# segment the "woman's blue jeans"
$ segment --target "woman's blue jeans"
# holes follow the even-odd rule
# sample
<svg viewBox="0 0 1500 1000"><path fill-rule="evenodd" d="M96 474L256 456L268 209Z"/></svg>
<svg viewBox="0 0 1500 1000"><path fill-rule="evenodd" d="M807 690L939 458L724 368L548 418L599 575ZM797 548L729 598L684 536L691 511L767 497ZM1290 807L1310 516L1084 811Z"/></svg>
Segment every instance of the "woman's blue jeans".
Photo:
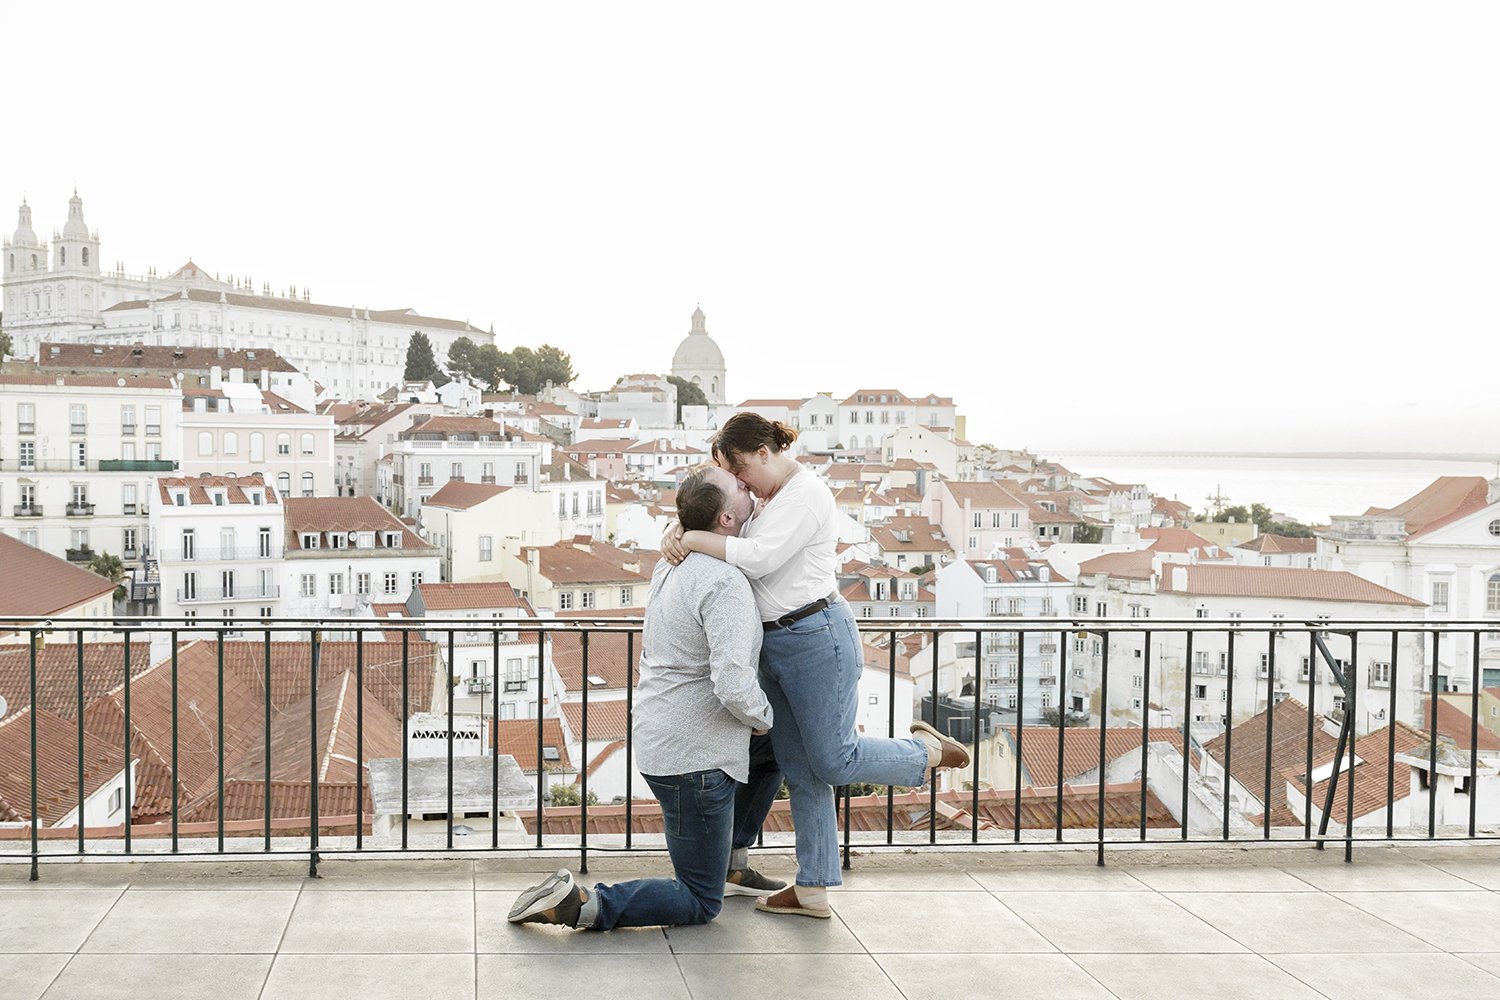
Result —
<svg viewBox="0 0 1500 1000"><path fill-rule="evenodd" d="M890 739L859 735L856 729L858 686L864 668L861 644L853 616L847 604L842 601L786 627L766 631L760 659L760 683L774 711L775 724L771 731L776 758L789 788L798 864L797 885L828 886L841 884L834 787L858 782L911 786L924 784L929 764L925 744L915 739Z"/></svg>

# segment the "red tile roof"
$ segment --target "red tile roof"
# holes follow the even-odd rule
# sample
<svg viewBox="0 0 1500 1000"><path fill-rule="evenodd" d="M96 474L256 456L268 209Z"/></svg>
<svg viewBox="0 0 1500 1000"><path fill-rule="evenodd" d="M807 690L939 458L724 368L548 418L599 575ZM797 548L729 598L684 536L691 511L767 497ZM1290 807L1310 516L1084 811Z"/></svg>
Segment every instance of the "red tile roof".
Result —
<svg viewBox="0 0 1500 1000"><path fill-rule="evenodd" d="M0 614L19 617L44 617L58 615L111 593L115 586L111 581L0 532L0 565L5 569L0 575Z"/></svg>
<svg viewBox="0 0 1500 1000"><path fill-rule="evenodd" d="M1120 579L1133 579L1150 580L1153 573L1154 557L1150 549L1133 551L1110 553L1087 560L1079 565L1078 577L1101 574Z"/></svg>
<svg viewBox="0 0 1500 1000"><path fill-rule="evenodd" d="M1179 573L1186 573L1186 583L1180 593L1195 596L1266 597L1293 600L1370 603L1413 607L1426 607L1425 603L1372 583L1349 572L1313 569L1243 566L1193 565L1164 567L1161 583L1162 591L1176 591L1174 581Z"/></svg>
<svg viewBox="0 0 1500 1000"><path fill-rule="evenodd" d="M1235 548L1266 554L1308 554L1315 553L1317 549L1317 538L1298 538L1266 533L1258 536L1253 540L1240 544Z"/></svg>
<svg viewBox="0 0 1500 1000"><path fill-rule="evenodd" d="M1376 515L1404 519L1409 539L1427 533L1488 506L1486 481L1480 476L1457 477L1445 476L1437 479L1422 491L1393 508L1386 509L1370 508L1365 516Z"/></svg>
<svg viewBox="0 0 1500 1000"><path fill-rule="evenodd" d="M192 477L158 477L157 481L160 503L169 506L173 504L172 490L186 488L188 506L212 506L214 502L209 490L223 488L227 505L253 505L252 498L245 492L248 487L261 493L263 503L273 505L281 502L276 490L267 488L262 472L244 476L204 475Z"/></svg>
<svg viewBox="0 0 1500 1000"><path fill-rule="evenodd" d="M512 487L455 480L450 480L427 500L425 506L435 506L458 510L467 510L494 497L509 491Z"/></svg>
<svg viewBox="0 0 1500 1000"><path fill-rule="evenodd" d="M480 609L508 609L524 607L511 584L503 582L469 582L465 583L424 583L417 586L423 605L427 612Z"/></svg>
<svg viewBox="0 0 1500 1000"><path fill-rule="evenodd" d="M961 506L967 501L971 508L991 509L998 508L1011 509L1015 508L1028 509L1029 505L1025 499L996 481L976 482L950 480L942 480L944 486L953 497L956 503Z"/></svg>
<svg viewBox="0 0 1500 1000"><path fill-rule="evenodd" d="M418 537L402 521L370 496L355 497L335 497L287 498L285 520L286 548L288 552L302 551L301 534L305 532L393 531L398 530L403 532L400 550L387 550L388 553L398 551L421 555L430 555L436 552L435 547ZM317 551L338 554L339 550L330 549L325 546Z"/></svg>
<svg viewBox="0 0 1500 1000"><path fill-rule="evenodd" d="M114 373L135 370L169 370L206 372L214 366L226 371L236 368L248 371L297 372L297 368L274 350L263 348L237 350L216 348L133 345L100 345L44 342L39 348L39 366L45 370L64 368L73 370L104 369Z"/></svg>
<svg viewBox="0 0 1500 1000"><path fill-rule="evenodd" d="M1026 726L1022 735L1023 783L1039 787L1055 787L1058 782L1058 729L1047 726ZM1062 781L1067 784L1099 768L1099 728L1067 727L1063 731L1063 754ZM1143 732L1139 727L1108 728L1105 732L1105 763L1133 752L1140 752ZM1153 743L1164 742L1180 750L1182 746L1182 734L1178 730L1158 727L1150 730L1148 740ZM1010 754L1014 753L1016 726L1001 726L1001 734L1007 742Z"/></svg>
<svg viewBox="0 0 1500 1000"><path fill-rule="evenodd" d="M76 724L44 710L36 712L37 781L37 812L44 826L53 826L78 807L78 733ZM27 706L0 719L0 822L26 822L31 816L31 708ZM84 796L91 796L123 771L123 752L118 746L112 747L86 730L83 737Z"/></svg>
<svg viewBox="0 0 1500 1000"><path fill-rule="evenodd" d="M494 720L497 751L512 756L523 772L534 775L538 769L537 738L537 721L532 719ZM569 753L560 719L554 717L542 720L542 746L556 748L559 758L554 761L546 761L547 771L577 771L576 766Z"/></svg>
<svg viewBox="0 0 1500 1000"><path fill-rule="evenodd" d="M590 743L625 739L630 730L625 699L597 700L591 699L589 706L587 739ZM581 702L566 702L561 706L574 740L583 740L582 712L583 706Z"/></svg>

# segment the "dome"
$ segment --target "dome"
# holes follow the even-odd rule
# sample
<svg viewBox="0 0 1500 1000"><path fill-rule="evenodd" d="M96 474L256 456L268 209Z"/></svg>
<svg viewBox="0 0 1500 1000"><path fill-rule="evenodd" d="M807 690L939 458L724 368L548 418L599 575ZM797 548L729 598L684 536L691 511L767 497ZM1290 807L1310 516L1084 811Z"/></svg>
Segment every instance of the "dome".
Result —
<svg viewBox="0 0 1500 1000"><path fill-rule="evenodd" d="M724 357L721 350L711 337L705 334L692 334L682 341L674 355L672 365L673 369L700 370L719 370L725 367Z"/></svg>
<svg viewBox="0 0 1500 1000"><path fill-rule="evenodd" d="M681 342L674 355L672 366L674 370L700 371L724 369L724 357L719 347L708 334L706 330L705 316L700 307L692 315L692 327L688 336Z"/></svg>
<svg viewBox="0 0 1500 1000"><path fill-rule="evenodd" d="M17 245L37 245L37 238L32 227L31 210L28 204L24 200L18 211L18 224L13 237L13 242Z"/></svg>

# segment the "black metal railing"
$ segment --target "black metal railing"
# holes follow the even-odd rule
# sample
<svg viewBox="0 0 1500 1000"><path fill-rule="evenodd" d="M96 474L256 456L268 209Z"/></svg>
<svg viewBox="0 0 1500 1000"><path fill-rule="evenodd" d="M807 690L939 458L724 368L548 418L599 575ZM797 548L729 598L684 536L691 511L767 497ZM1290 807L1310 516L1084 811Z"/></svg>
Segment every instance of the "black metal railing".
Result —
<svg viewBox="0 0 1500 1000"><path fill-rule="evenodd" d="M7 803L22 822L0 823L0 859L29 860L34 879L43 860L79 856L128 857L145 853L306 856L314 875L321 856L432 850L411 824L441 821L441 850L577 852L586 871L589 852L663 850L637 841L652 802L636 798L631 731L641 620L263 619L203 623L193 618L112 620L0 618L0 633L22 641L0 648L0 693L10 705L0 737L26 745L26 795ZM845 868L857 850L960 843L1092 845L1102 865L1108 845L1147 843L1339 842L1350 861L1356 841L1500 840L1500 732L1481 731L1482 651L1500 652L1500 635L1489 620L927 619L860 620L867 646L883 653L885 725L865 719L865 732L897 736L910 710L971 747L972 767L916 789L844 789L840 801ZM619 740L625 755L623 793L613 805L590 804L591 744ZM455 762L476 757L489 764L488 844L462 822L477 811L470 780L455 811ZM1306 657L1315 667L1298 706L1277 656ZM401 783L382 787L387 812L377 815L371 764L398 765ZM1223 685L1207 689L1194 652L1224 653ZM459 685L478 702L479 726L455 720ZM413 787L413 760L434 761L417 767L419 781L441 772L440 801ZM516 683L515 663L535 651L535 693ZM578 806L553 805L549 789L576 784ZM417 733L444 740L441 754L413 753ZM485 684L455 654L485 652ZM517 805L516 755L527 761L525 805ZM589 733L603 699L616 728ZM548 655L559 642L568 644L568 679ZM501 731L528 714L524 747ZM992 680L985 657L1003 659L1002 681ZM501 816L522 819L502 843Z"/></svg>

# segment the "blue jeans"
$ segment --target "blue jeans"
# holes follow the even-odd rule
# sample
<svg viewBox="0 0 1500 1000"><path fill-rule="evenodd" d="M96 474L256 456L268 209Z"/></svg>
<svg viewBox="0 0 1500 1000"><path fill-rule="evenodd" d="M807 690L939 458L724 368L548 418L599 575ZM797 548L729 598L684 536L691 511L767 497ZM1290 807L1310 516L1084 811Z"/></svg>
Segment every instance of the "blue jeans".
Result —
<svg viewBox="0 0 1500 1000"><path fill-rule="evenodd" d="M734 849L748 848L755 845L766 817L773 805L782 783L782 772L775 759L771 735L750 737L750 763L747 783L739 786L735 806L734 832L732 844Z"/></svg>
<svg viewBox="0 0 1500 1000"><path fill-rule="evenodd" d="M771 734L776 756L789 788L798 864L797 885L826 886L841 884L834 787L860 782L909 786L922 785L927 778L928 760L925 744L915 739L890 739L859 735L856 729L858 686L863 669L862 647L854 619L846 603L840 601L825 610L765 634L760 661L761 684L776 718Z"/></svg>
<svg viewBox="0 0 1500 1000"><path fill-rule="evenodd" d="M591 929L606 930L616 927L699 924L712 920L722 908L724 887L735 823L735 801L740 785L720 769L669 776L643 776L661 804L665 839L676 877L640 879L611 885L599 884L593 887L599 901L598 919Z"/></svg>

